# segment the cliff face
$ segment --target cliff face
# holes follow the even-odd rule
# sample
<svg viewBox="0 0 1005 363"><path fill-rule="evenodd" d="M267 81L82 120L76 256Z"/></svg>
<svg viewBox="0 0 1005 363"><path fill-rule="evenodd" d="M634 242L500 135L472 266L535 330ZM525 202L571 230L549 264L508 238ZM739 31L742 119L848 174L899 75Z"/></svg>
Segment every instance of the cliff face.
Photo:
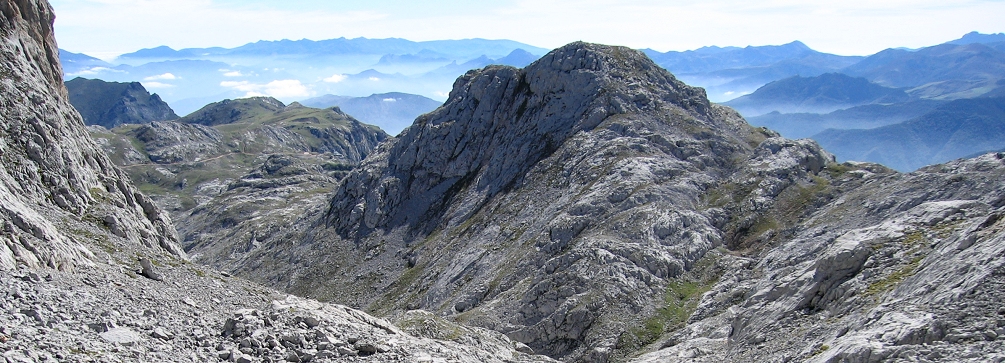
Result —
<svg viewBox="0 0 1005 363"><path fill-rule="evenodd" d="M0 5L4 17L0 29L4 35L0 47L5 61L0 65L2 105L0 117L0 165L0 189L2 224L0 266L8 270L18 264L64 268L91 263L92 248L99 241L87 241L79 234L72 235L67 231L101 229L132 243L165 249L179 256L184 255L176 243L175 232L166 214L133 187L126 175L112 165L108 158L87 135L79 115L67 101L67 92L62 82L57 50L52 32L53 13L48 4L34 1L2 1Z"/></svg>

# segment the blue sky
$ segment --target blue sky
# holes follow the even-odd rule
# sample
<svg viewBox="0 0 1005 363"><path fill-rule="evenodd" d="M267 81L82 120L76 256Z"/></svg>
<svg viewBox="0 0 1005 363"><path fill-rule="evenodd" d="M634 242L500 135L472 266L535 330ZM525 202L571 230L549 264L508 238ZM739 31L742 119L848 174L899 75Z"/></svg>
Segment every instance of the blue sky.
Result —
<svg viewBox="0 0 1005 363"><path fill-rule="evenodd" d="M413 41L469 38L510 39L545 48L553 48L577 40L660 50L686 50L708 45L729 46L783 44L797 39L820 51L846 55L868 55L889 47L923 47L955 39L972 30L987 33L1005 32L1005 0L776 0L758 1L724 0L687 1L631 0L511 0L485 1L299 0L49 0L57 12L56 33L60 48L106 58L144 48L166 45L176 48L217 46L232 47L259 40L402 37Z"/></svg>

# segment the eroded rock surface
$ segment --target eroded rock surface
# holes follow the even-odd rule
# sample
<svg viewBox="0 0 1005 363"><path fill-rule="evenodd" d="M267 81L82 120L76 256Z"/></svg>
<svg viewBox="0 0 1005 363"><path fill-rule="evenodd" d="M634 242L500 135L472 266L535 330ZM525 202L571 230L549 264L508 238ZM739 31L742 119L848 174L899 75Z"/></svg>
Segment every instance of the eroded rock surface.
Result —
<svg viewBox="0 0 1005 363"><path fill-rule="evenodd" d="M63 85L56 44L52 35L53 11L47 3L32 1L2 1L0 7L4 20L0 26L3 36L0 46L4 61L0 65L0 153L0 228L0 269L12 269L17 265L71 269L76 266L93 264L93 245L104 241L90 237L104 230L133 244L168 250L178 256L184 256L169 217L148 198L137 191L124 173L114 166L106 155L87 135L80 116L67 101L67 92Z"/></svg>
<svg viewBox="0 0 1005 363"><path fill-rule="evenodd" d="M890 173L875 165L860 164L861 169L844 172L829 186L838 189L856 186L808 212L782 237L746 260L741 268L729 272L703 296L697 313L691 316L688 326L663 340L662 349L642 357L638 362L799 361L828 362L931 361L999 361L1005 358L1005 343L998 338L1005 329L1005 309L1001 309L1005 276L1005 232L1001 218L1005 204L1005 154L990 154L979 157L926 168L910 174Z"/></svg>

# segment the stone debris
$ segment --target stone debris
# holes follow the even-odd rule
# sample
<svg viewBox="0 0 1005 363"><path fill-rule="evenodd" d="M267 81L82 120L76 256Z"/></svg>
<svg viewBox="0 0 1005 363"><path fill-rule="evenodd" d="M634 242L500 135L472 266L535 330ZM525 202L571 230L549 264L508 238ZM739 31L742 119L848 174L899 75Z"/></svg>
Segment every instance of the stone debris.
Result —
<svg viewBox="0 0 1005 363"><path fill-rule="evenodd" d="M48 279L32 280L36 272L24 269L0 272L4 314L0 314L0 347L12 361L44 362L48 358L68 362L121 362L144 361L170 362L213 361L244 362L352 362L365 356L369 362L392 362L409 361L415 356L428 357L434 361L479 362L553 362L550 358L518 352L506 341L483 338L461 342L417 337L398 329L391 323L350 308L281 294L238 279L230 279L227 288L248 292L229 296L221 291L219 273L204 277L194 276L189 266L164 270L165 280L184 282L178 286L140 277L131 277L110 266L99 265L74 272L47 272ZM99 284L96 288L84 282L85 278ZM178 295L191 295L179 300ZM191 300L192 306L181 300Z"/></svg>

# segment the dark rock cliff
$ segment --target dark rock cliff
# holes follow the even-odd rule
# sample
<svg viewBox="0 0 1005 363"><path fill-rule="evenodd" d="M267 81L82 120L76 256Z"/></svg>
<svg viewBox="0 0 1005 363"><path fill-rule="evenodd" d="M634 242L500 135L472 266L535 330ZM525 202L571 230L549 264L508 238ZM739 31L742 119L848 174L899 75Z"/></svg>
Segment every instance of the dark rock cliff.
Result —
<svg viewBox="0 0 1005 363"><path fill-rule="evenodd" d="M97 79L78 78L66 82L70 102L81 115L86 125L96 125L111 128L124 124L139 124L157 121L173 120L179 118L169 106L156 94L151 94L138 82L125 83L113 82L107 82Z"/></svg>

